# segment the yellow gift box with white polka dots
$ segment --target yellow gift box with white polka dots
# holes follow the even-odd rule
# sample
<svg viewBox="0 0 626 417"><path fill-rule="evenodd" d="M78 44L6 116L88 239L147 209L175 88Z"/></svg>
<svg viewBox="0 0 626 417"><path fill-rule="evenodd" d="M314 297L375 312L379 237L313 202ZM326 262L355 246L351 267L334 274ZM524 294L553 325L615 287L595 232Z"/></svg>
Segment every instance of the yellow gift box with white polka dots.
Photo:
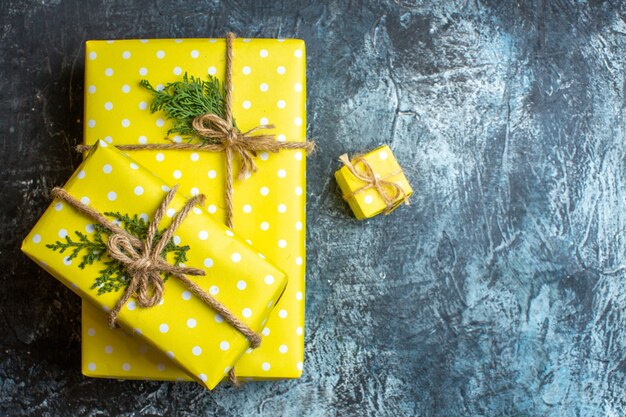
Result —
<svg viewBox="0 0 626 417"><path fill-rule="evenodd" d="M335 178L344 196L350 196L347 201L356 218L360 220L373 217L385 211L387 205L377 190L373 187L359 191L366 183L351 173L347 167L344 166L335 172ZM383 145L369 152L362 156L370 165L376 176L386 181L395 183L403 189L404 195L400 194L392 204L392 210L411 196L413 191L399 164L388 145ZM359 162L353 164L358 173L366 174L363 163Z"/></svg>
<svg viewBox="0 0 626 417"><path fill-rule="evenodd" d="M305 268L305 156L302 150L284 150L277 153L260 153L256 159L257 171L247 178L234 181L234 232L248 239L288 276L287 289L262 330L263 340L259 348L245 354L236 364L235 371L240 379L298 378L302 373L304 357ZM171 125L162 112L150 113L151 94L139 85L140 79L146 79L156 86L179 80L185 72L198 77L213 75L224 81L225 43L223 39L151 39L143 40L90 41L86 45L85 86L85 144L101 139L116 144L162 143ZM242 132L261 124L275 124L273 132L279 141L304 141L306 137L305 96L305 46L302 40L254 39L235 39L233 46L233 115ZM83 373L88 376L139 379L173 380L189 378L162 353L119 331L107 329L105 316L85 303L82 316ZM223 153L169 151L128 151L131 156L162 177L180 184L182 192L189 194L202 193L208 196L205 209L220 221L225 222L224 186L226 173ZM238 171L238 162L235 157L234 173ZM170 136L170 140L179 141L180 137Z"/></svg>
<svg viewBox="0 0 626 417"><path fill-rule="evenodd" d="M249 346L247 339L223 320L221 316L189 291L183 283L173 276L166 280L162 303L151 308L140 308L133 299L125 304L118 316L117 323L129 332L134 333L134 340L149 344L162 352L191 378L210 389L218 384ZM205 276L188 277L223 305L255 332L261 331L272 309L283 292L286 282L286 275L267 260L260 252L208 214L204 208L195 207L180 225L172 239L174 243L189 246L185 266L203 269ZM172 186L174 181L165 182L135 161L115 148L102 141L91 152L64 187L70 195L101 213L112 212L138 216L148 223ZM61 201L54 201L24 241L22 250L68 287L102 311L111 310L122 295L122 290L98 293L99 287L93 285L110 259L105 257L82 266L83 254L72 259L67 252L54 251L46 245L65 241L67 236L75 241L83 241L82 236L95 238L93 220ZM179 191L175 196L159 226L160 230L167 228L176 213L189 198ZM108 364L92 362L86 366L94 372L101 367L106 371ZM133 366L128 363L122 365L122 369Z"/></svg>

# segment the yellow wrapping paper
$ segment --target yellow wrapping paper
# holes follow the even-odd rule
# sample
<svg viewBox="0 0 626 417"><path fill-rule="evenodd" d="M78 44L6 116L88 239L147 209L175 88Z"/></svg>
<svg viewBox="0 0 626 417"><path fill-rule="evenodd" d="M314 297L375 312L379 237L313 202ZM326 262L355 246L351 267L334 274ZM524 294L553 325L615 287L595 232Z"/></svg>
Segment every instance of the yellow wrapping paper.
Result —
<svg viewBox="0 0 626 417"><path fill-rule="evenodd" d="M375 188L370 188L354 193L367 184L352 174L347 167L344 166L335 172L335 178L344 196L353 194L347 201L356 218L360 220L373 217L385 210L387 206L384 200ZM400 195L393 205L393 210L411 195L413 191L406 177L403 172L399 172L401 168L388 145L383 145L363 155L363 157L371 166L375 174L386 181L396 183L401 187L405 194L404 198ZM355 163L355 168L360 173L366 173L361 163ZM396 172L398 174L390 175Z"/></svg>
<svg viewBox="0 0 626 417"><path fill-rule="evenodd" d="M245 180L234 180L234 231L249 240L289 277L287 288L263 330L263 340L260 347L242 357L236 364L236 373L242 379L298 378L302 372L304 356L305 228L305 154L299 150L285 150L278 153L261 153L256 159L258 171ZM201 78L210 74L224 80L225 42L221 39L89 41L86 48L85 101L85 144L100 138L116 144L162 143L171 125L162 112L151 114L149 108L152 96L138 84L142 78L156 86L181 79L184 72ZM238 127L244 131L261 124L271 123L277 127L273 132L280 141L304 141L306 137L305 102L305 48L302 40L235 39L233 69L233 113ZM171 364L166 356L147 348L122 332L105 329L105 316L85 305L82 316L83 373L87 376L163 380L187 379L186 374ZM207 195L206 209L220 221L225 221L224 201L225 167L224 154L181 151L131 151L131 155L158 175L179 183L183 192L190 194L200 192ZM235 157L234 173L238 171L238 161ZM88 367L93 363L97 364L95 370ZM174 141L182 139L172 135Z"/></svg>
<svg viewBox="0 0 626 417"><path fill-rule="evenodd" d="M153 308L140 308L132 298L118 314L118 324L135 335L134 339L151 345L164 352L190 377L211 390L228 372L230 368L249 346L247 339L224 321L209 307L196 297L176 278L170 278L165 284L163 302ZM271 310L282 293L286 282L285 274L270 263L255 249L197 206L185 219L175 233L173 241L190 247L185 265L203 269L207 275L198 277L189 277L231 311L254 331L260 332ZM69 194L101 212L118 212L150 219L164 198L173 182L167 184L125 154L101 141L92 151L64 187ZM75 231L94 236L93 220L81 214L65 203L54 200L22 244L22 250L77 294L105 311L110 310L121 296L122 290L97 295L98 290L91 287L105 265L106 257L82 269L78 267L81 257L68 260L68 252L60 253L45 246L69 236L77 240ZM168 227L174 213L183 206L188 199L178 191L160 225L160 229ZM103 364L89 363L86 367L95 371ZM121 369L133 367L129 364L122 364Z"/></svg>

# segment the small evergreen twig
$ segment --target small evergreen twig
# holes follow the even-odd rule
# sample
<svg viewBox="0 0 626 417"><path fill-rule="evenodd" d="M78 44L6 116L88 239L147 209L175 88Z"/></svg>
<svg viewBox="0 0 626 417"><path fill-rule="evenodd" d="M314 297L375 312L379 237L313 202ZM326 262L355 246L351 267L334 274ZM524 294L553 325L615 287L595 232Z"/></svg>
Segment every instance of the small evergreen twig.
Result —
<svg viewBox="0 0 626 417"><path fill-rule="evenodd" d="M225 87L216 77L209 75L207 81L184 73L182 80L166 84L162 90L155 89L148 80L141 80L140 85L152 92L153 98L150 108L151 112L164 111L167 118L172 120L174 125L167 133L172 134L178 134L190 140L195 137L204 142L211 142L207 138L198 136L192 125L193 120L198 116L206 114L215 114L223 118L225 117L224 109Z"/></svg>
<svg viewBox="0 0 626 417"><path fill-rule="evenodd" d="M63 253L71 251L67 258L68 260L77 259L82 252L82 258L78 268L83 269L97 261L101 261L107 253L107 246L106 241L110 232L100 224L94 224L94 234L91 241L88 236L78 231L74 232L79 240L73 240L68 234L63 241L56 241L55 243L46 245L47 248ZM126 287L129 283L124 264L119 261L107 258L104 262L105 268L100 271L91 288L98 288L98 295L119 290ZM107 212L103 214L118 220L127 232L142 240L146 239L149 223L136 215L131 216L117 212ZM165 246L161 255L165 257L169 253L173 254L175 266L187 261L187 252L191 248L187 245L179 246L171 239ZM158 231L154 237L155 245L163 235L163 231ZM165 274L164 279L169 278L169 274Z"/></svg>

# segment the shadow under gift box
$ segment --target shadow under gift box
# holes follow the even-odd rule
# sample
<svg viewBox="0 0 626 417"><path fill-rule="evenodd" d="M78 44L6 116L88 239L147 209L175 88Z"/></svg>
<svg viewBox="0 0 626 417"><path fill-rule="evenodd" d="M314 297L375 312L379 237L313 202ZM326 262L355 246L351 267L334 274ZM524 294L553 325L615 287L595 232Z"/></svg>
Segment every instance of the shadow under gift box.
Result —
<svg viewBox="0 0 626 417"><path fill-rule="evenodd" d="M211 390L223 379L233 365L249 346L247 339L228 324L206 304L187 290L183 283L171 276L165 283L163 302L158 306L147 308L137 306L133 298L121 309L117 321L119 325L164 353L192 378ZM176 231L173 241L190 247L185 265L205 270L206 276L188 277L226 307L255 332L260 331L284 290L286 283L286 275L266 260L264 256L200 208L195 207ZM136 214L149 221L169 190L169 185L117 149L100 140L64 187L69 194L101 212L118 212L122 214ZM22 251L77 294L105 311L109 311L121 296L122 290L98 294L98 288L91 288L104 266L107 256L81 269L79 265L82 255L69 261L67 252L62 254L45 246L70 236L76 240L75 230L89 236L94 234L93 221L63 202L54 201L23 242ZM169 206L170 210L159 225L161 230L168 227L175 212L181 209L187 200L178 192ZM246 292L237 288L240 281L246 282Z"/></svg>
<svg viewBox="0 0 626 417"><path fill-rule="evenodd" d="M234 179L234 232L248 240L289 277L286 289L263 329L263 341L260 347L242 356L235 366L236 374L243 380L298 378L303 372L305 316L306 158L303 150L283 150L277 153L261 152L255 159L258 170L246 179ZM151 92L139 85L143 78L155 85L181 80L183 72L206 80L209 73L224 81L225 43L223 39L150 39L142 40L87 41L85 55L85 113L84 144L91 144L101 137L113 144L165 144L164 138L172 125L163 112L150 113ZM278 141L303 142L306 137L306 58L304 41L295 39L238 39L233 41L233 115L238 127L243 131L268 122L277 126L272 131ZM119 330L107 328L105 314L84 302L82 314L82 373L91 377L167 380L190 379L170 361L166 356ZM174 150L138 150L128 152L134 159L161 177L181 185L179 190L185 194L203 193L207 196L205 209L219 221L225 222L225 154L218 152L198 152ZM238 172L239 160L235 156L233 171ZM171 140L186 140L170 135Z"/></svg>

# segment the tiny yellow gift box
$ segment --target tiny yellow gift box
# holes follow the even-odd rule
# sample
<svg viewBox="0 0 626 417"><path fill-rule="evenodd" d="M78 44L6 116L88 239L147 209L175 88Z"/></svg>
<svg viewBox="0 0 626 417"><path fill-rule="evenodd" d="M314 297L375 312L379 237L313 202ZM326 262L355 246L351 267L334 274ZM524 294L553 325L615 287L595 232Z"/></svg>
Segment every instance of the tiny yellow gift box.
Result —
<svg viewBox="0 0 626 417"><path fill-rule="evenodd" d="M286 289L262 330L263 340L259 348L246 352L236 364L235 371L240 379L298 378L303 372L305 315L306 157L302 150L285 150L275 153L260 152L255 159L258 170L248 178L234 181L234 232L248 240L289 277ZM203 79L211 75L224 81L225 63L225 39L145 39L139 40L87 41L85 57L85 114L84 143L88 145L99 139L118 145L169 143L164 139L172 125L162 112L150 113L151 93L139 85L144 78L157 86L180 80L184 73ZM306 58L304 41L295 39L235 39L233 45L233 114L238 127L244 131L261 124L273 124L277 141L303 142L306 138ZM82 316L82 346L83 374L94 377L166 380L190 379L167 356L138 339L106 326L106 316L95 307L84 301ZM224 192L226 172L224 153L195 152L171 150L127 151L135 159L163 178L179 184L182 192L189 194L202 193L208 197L204 209L220 221L225 222ZM185 139L172 134L168 139L177 142ZM234 173L239 168L235 159Z"/></svg>
<svg viewBox="0 0 626 417"><path fill-rule="evenodd" d="M408 205L408 199L412 194L413 190L391 150L388 145L383 145L361 156L357 156L350 160L347 155L341 155L340 160L344 166L335 172L335 178L343 194L343 198L347 201L356 218L360 220L373 217L383 212L388 214L404 202Z"/></svg>
<svg viewBox="0 0 626 417"><path fill-rule="evenodd" d="M132 297L119 311L116 322L138 341L165 353L170 363L174 363L190 377L211 390L217 385L249 346L248 340L211 308L180 278L171 276L165 281L162 303L149 308L142 308ZM170 243L180 249L185 248L185 266L203 271L204 275L187 277L226 308L252 331L259 333L286 286L285 274L269 262L253 247L216 220L202 208L194 207L175 231ZM83 298L104 311L112 310L123 293L120 283L129 272L123 269L117 273L106 273L111 267L110 238L104 252L100 247L106 239L100 225L65 201L54 200L22 244L22 250L55 277ZM149 222L169 191L171 186L129 157L101 140L65 185L64 190L82 204L115 219L129 231ZM159 226L159 231L168 228L188 199L176 192ZM167 252L167 262L174 262L172 256L181 254ZM91 363L86 366L95 371L100 364ZM71 250L81 244L78 257ZM59 250L63 245L68 250Z"/></svg>

